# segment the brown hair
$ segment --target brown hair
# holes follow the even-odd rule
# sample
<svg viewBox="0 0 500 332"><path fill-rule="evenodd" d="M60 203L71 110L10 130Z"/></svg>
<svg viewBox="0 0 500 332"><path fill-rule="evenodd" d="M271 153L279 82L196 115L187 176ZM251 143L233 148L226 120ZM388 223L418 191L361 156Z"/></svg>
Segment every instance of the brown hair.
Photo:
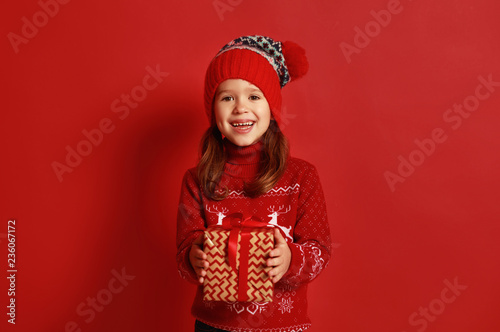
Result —
<svg viewBox="0 0 500 332"><path fill-rule="evenodd" d="M254 181L244 183L244 190L246 195L250 197L256 197L265 193L273 187L282 176L286 168L289 155L289 146L288 141L279 128L275 120L271 120L269 127L262 137L263 145L258 173ZM202 137L200 144L200 158L197 167L197 175L205 195L211 199L216 200L222 200L228 196L229 190L226 186L222 192L219 184L227 157L224 148L222 135L214 121Z"/></svg>

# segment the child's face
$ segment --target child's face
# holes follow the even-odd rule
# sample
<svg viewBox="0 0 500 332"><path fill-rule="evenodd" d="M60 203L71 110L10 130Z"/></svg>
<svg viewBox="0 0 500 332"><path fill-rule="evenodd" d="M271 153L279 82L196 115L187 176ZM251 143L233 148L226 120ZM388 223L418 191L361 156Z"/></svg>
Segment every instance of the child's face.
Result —
<svg viewBox="0 0 500 332"><path fill-rule="evenodd" d="M267 130L269 126L271 118L271 114L269 105L262 92L259 88L247 81L240 79L229 79L224 81L219 85L215 94L214 107L215 120L220 131L226 137L233 143L239 146L248 146L257 142ZM251 125L241 125L233 126L237 123L250 123Z"/></svg>

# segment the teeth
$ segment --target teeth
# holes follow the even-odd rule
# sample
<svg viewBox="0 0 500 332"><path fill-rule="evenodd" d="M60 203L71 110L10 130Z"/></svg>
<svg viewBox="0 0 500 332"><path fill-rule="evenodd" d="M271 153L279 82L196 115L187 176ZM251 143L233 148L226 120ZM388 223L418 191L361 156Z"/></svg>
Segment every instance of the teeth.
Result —
<svg viewBox="0 0 500 332"><path fill-rule="evenodd" d="M253 125L253 122L249 122L245 123L232 123L233 128L234 127L243 126L249 126Z"/></svg>

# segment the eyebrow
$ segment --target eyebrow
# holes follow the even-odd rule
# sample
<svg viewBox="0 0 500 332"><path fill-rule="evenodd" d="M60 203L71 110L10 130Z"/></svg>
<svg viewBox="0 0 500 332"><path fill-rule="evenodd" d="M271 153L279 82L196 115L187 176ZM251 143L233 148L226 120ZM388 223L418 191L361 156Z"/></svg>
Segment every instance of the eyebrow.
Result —
<svg viewBox="0 0 500 332"><path fill-rule="evenodd" d="M231 93L234 91L230 89L224 89L226 90L221 90L216 93L216 96L218 96L224 93ZM256 88L247 88L246 91L250 92L254 92L263 93L260 89Z"/></svg>
<svg viewBox="0 0 500 332"><path fill-rule="evenodd" d="M260 89L256 88L250 88L249 91L252 92L256 92L263 93Z"/></svg>
<svg viewBox="0 0 500 332"><path fill-rule="evenodd" d="M231 90L219 90L221 91L217 91L216 96L221 95L221 94L231 92Z"/></svg>

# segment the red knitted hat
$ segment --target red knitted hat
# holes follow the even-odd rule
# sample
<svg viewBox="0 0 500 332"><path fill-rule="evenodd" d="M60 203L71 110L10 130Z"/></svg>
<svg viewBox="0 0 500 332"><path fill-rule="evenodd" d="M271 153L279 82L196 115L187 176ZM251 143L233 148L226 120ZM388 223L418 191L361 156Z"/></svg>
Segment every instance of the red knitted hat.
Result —
<svg viewBox="0 0 500 332"><path fill-rule="evenodd" d="M223 47L211 62L206 72L204 100L206 113L211 124L213 113L213 103L215 92L220 83L228 79L243 79L257 86L264 94L269 104L272 114L280 126L281 120L281 90L288 82L299 78L305 75L308 69L308 64L304 49L295 43L289 41L283 42L275 41L268 37L262 36L243 36L232 41Z"/></svg>

